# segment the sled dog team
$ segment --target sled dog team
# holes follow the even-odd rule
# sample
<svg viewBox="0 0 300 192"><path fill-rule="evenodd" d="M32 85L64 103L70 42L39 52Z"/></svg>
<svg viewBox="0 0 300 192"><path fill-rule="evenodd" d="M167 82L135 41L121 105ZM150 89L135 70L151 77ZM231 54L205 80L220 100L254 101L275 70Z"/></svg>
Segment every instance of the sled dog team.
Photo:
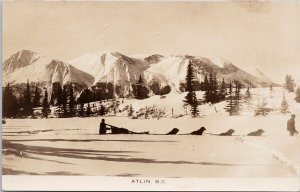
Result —
<svg viewBox="0 0 300 192"><path fill-rule="evenodd" d="M149 131L145 132L134 132L124 128L121 128L107 124L106 124L104 119L103 118L100 124L99 133L100 135L105 134L107 134L107 130L111 130L111 134L149 134ZM291 136L297 135L299 133L298 132L295 128L295 116L296 115L292 114L290 119L287 122L287 129L289 132ZM201 128L188 134L184 134L187 135L203 135L203 134L206 129L205 127L201 127ZM249 136L261 136L264 132L264 130L262 129L258 129L257 131L251 132L248 134L246 135ZM212 134L210 135L228 136L232 136L235 131L233 129L229 129L229 130L223 133L219 134ZM179 131L179 129L175 128L174 127L171 131L162 135L176 135ZM106 127L109 126L110 128Z"/></svg>

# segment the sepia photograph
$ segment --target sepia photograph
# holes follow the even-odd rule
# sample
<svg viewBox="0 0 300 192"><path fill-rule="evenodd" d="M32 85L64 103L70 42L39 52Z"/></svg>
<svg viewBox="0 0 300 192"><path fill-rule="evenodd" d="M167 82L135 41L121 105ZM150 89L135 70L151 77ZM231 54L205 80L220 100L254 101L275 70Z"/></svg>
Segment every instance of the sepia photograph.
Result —
<svg viewBox="0 0 300 192"><path fill-rule="evenodd" d="M75 1L41 1L3 1L2 7L2 189L9 190L177 190L275 190L296 191L300 189L300 137L300 1Z"/></svg>

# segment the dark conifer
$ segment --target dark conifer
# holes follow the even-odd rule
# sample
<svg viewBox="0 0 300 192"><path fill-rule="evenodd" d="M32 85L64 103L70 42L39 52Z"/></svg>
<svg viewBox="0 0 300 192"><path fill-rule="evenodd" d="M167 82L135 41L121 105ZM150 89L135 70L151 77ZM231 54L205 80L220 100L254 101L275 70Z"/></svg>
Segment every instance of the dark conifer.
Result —
<svg viewBox="0 0 300 192"><path fill-rule="evenodd" d="M295 86L294 80L291 75L286 75L285 82L285 88L290 92L294 92L294 88Z"/></svg>
<svg viewBox="0 0 300 192"><path fill-rule="evenodd" d="M192 117L197 117L199 115L198 104L197 100L196 95L194 95L193 102L191 105L191 111Z"/></svg>
<svg viewBox="0 0 300 192"><path fill-rule="evenodd" d="M100 107L99 114L100 112L100 116L104 116L105 114L105 109L104 105L101 105Z"/></svg>
<svg viewBox="0 0 300 192"><path fill-rule="evenodd" d="M207 91L209 87L209 83L207 75L206 74L204 79L203 86L203 91Z"/></svg>
<svg viewBox="0 0 300 192"><path fill-rule="evenodd" d="M295 98L296 102L300 103L300 90L299 85L296 91L296 97Z"/></svg>
<svg viewBox="0 0 300 192"><path fill-rule="evenodd" d="M74 93L73 88L73 84L71 84L67 87L69 87L68 104L68 109L69 117L73 117L76 116L75 101Z"/></svg>
<svg viewBox="0 0 300 192"><path fill-rule="evenodd" d="M50 105L53 106L54 106L54 96L55 98L53 87L52 89L50 99Z"/></svg>
<svg viewBox="0 0 300 192"><path fill-rule="evenodd" d="M285 95L283 92L283 99L281 105L281 112L284 113L289 113L289 106L286 100Z"/></svg>
<svg viewBox="0 0 300 192"><path fill-rule="evenodd" d="M48 118L50 111L51 113L50 106L48 100L48 93L46 87L45 90L44 97L42 105L42 111L43 117Z"/></svg>
<svg viewBox="0 0 300 192"><path fill-rule="evenodd" d="M57 100L56 101L56 112L60 118L63 117L63 93L61 85L59 84L56 89L56 96Z"/></svg>
<svg viewBox="0 0 300 192"><path fill-rule="evenodd" d="M195 102L193 100L195 97L195 93L194 88L193 81L195 78L193 71L192 64L190 60L187 68L187 74L185 80L186 78L186 89L184 89L188 92L186 96L185 95L185 99L184 101L187 105L191 105Z"/></svg>
<svg viewBox="0 0 300 192"><path fill-rule="evenodd" d="M27 82L26 88L25 92L24 97L24 115L27 116L31 116L33 113L33 107L31 99L30 85L28 80Z"/></svg>
<svg viewBox="0 0 300 192"><path fill-rule="evenodd" d="M12 88L11 89L9 82L4 89L3 92L3 102L2 100L3 108L3 117L8 118L13 118L17 117L18 110L19 108L17 99L13 93Z"/></svg>
<svg viewBox="0 0 300 192"><path fill-rule="evenodd" d="M233 115L240 115L240 111L242 110L241 95L240 91L241 87L241 86L240 82L235 82L235 87L236 87L235 91L234 104L234 111Z"/></svg>
<svg viewBox="0 0 300 192"><path fill-rule="evenodd" d="M88 103L86 111L86 116L89 117L90 117L92 113L90 105L90 103Z"/></svg>
<svg viewBox="0 0 300 192"><path fill-rule="evenodd" d="M189 63L187 68L186 83L186 91L188 92L186 96L185 97L185 101L184 99L185 105L190 105L190 110L193 117L195 117L199 115L198 106L198 101L197 99L195 90L193 82L195 79L195 78L194 74L191 60L189 60Z"/></svg>
<svg viewBox="0 0 300 192"><path fill-rule="evenodd" d="M84 102L83 104L80 100L79 102L79 107L78 116L80 117L84 117L85 112L84 109Z"/></svg>
<svg viewBox="0 0 300 192"><path fill-rule="evenodd" d="M229 114L229 116L233 116L234 114L234 99L232 86L232 82L230 82L229 85L228 90L229 90L228 92L228 96L226 100L228 104L227 105L225 108L225 109Z"/></svg>
<svg viewBox="0 0 300 192"><path fill-rule="evenodd" d="M221 83L219 93L218 91L219 99L220 101L224 101L226 97L227 93L226 86L226 82L225 84L224 77Z"/></svg>
<svg viewBox="0 0 300 192"><path fill-rule="evenodd" d="M250 87L248 86L244 97L244 101L246 104L249 109L251 105L251 100L252 96L250 91Z"/></svg>
<svg viewBox="0 0 300 192"><path fill-rule="evenodd" d="M40 107L41 106L40 102L41 96L37 86L36 85L35 90L33 102L33 107Z"/></svg>
<svg viewBox="0 0 300 192"><path fill-rule="evenodd" d="M218 84L216 76L216 73L211 72L209 85L210 85L211 96L210 101L211 103L215 103L219 102L218 91Z"/></svg>
<svg viewBox="0 0 300 192"><path fill-rule="evenodd" d="M141 75L140 74L139 79L136 84L133 85L134 90L133 88L135 98L138 99L143 99L148 98L148 94L149 92L145 85L144 84L143 80Z"/></svg>
<svg viewBox="0 0 300 192"><path fill-rule="evenodd" d="M68 88L67 90L68 86L66 85L63 86L62 95L62 105L63 113L62 117L68 117L68 107L67 103L68 99L68 91L67 93Z"/></svg>
<svg viewBox="0 0 300 192"><path fill-rule="evenodd" d="M128 109L128 116L131 117L132 116L134 111L132 105L130 105Z"/></svg>

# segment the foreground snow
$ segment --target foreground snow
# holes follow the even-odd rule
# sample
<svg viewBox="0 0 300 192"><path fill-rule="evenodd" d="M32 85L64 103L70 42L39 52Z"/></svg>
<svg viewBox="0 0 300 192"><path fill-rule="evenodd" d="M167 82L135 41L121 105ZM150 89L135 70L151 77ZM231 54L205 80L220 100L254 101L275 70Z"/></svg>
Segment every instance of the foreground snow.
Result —
<svg viewBox="0 0 300 192"><path fill-rule="evenodd" d="M3 174L24 175L30 174L45 175L82 175L115 176L185 177L300 177L300 155L298 147L300 143L300 135L290 137L286 129L286 122L290 117L290 113L284 114L280 113L280 106L283 92L282 88L274 88L271 98L269 89L252 89L253 98L252 103L255 109L255 104L265 98L267 107L273 110L266 116L254 116L253 108L245 106L240 116L229 116L224 109L226 102L222 102L215 105L200 105L201 116L197 118L192 118L186 115L182 107L183 94L172 93L163 98L155 96L145 100L126 100L120 105L120 109L131 104L136 111L147 106L156 105L165 109L167 118L131 119L125 116L126 112L112 116L105 117L106 123L138 132L150 131L150 135L98 135L98 128L102 117L55 119L8 119L2 130L3 142ZM299 132L300 104L295 102L293 94L286 93L286 99L290 106L290 111L296 115L296 128ZM203 136L183 135L198 129L203 126L207 129ZM245 135L262 128L264 132L261 137L250 137ZM168 133L172 128L178 128L181 135L156 135ZM226 131L233 128L235 132L233 136L216 136ZM202 96L204 92L197 92L198 98ZM172 108L177 118L171 116Z"/></svg>
<svg viewBox="0 0 300 192"><path fill-rule="evenodd" d="M182 135L169 136L165 135L97 135L99 118L85 118L34 120L8 120L3 129L3 167L4 174L27 174L50 175L92 175L115 176L143 176L166 177L294 177L299 176L299 168L300 156L297 147L300 143L299 136L295 137L288 136L285 130L280 126L278 118L273 120L274 126L263 123L271 121L257 117L258 124L264 125L266 131L263 137L248 137L243 135L260 127L254 124L250 128L248 125L251 119L242 117L224 121L226 117L216 116L210 120L203 118L191 119L187 117L178 119L146 120L134 120L122 117L106 117L107 123L125 127L135 131L150 130L150 133L165 133L174 127L178 127L181 133L187 133L198 128L203 125L207 127L207 134L202 136ZM229 128L234 128L237 136L225 137L212 135L208 133L221 133Z"/></svg>

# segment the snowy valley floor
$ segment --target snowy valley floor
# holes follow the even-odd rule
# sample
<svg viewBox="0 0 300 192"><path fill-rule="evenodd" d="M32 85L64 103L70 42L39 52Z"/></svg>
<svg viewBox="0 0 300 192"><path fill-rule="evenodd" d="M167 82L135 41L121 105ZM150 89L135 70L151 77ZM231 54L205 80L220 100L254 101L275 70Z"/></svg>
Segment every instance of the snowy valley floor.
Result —
<svg viewBox="0 0 300 192"><path fill-rule="evenodd" d="M180 130L179 134L189 133L203 126L207 128L206 132L203 136L177 135L98 135L98 126L101 118L39 119L26 120L8 119L2 128L3 148L3 175L84 175L107 176L134 176L157 177L276 177L299 177L299 167L300 157L299 152L300 140L299 136L290 137L287 132L285 126L288 115L281 115L262 117L227 117L216 114L206 117L198 118L182 117L177 119L167 118L163 119L135 120L124 117L105 117L107 123L127 128L133 131L149 131L154 134L165 134L175 127ZM244 135L261 128L266 131L262 137L250 137ZM235 136L218 136L210 134L218 134L226 131L230 128L235 129Z"/></svg>

